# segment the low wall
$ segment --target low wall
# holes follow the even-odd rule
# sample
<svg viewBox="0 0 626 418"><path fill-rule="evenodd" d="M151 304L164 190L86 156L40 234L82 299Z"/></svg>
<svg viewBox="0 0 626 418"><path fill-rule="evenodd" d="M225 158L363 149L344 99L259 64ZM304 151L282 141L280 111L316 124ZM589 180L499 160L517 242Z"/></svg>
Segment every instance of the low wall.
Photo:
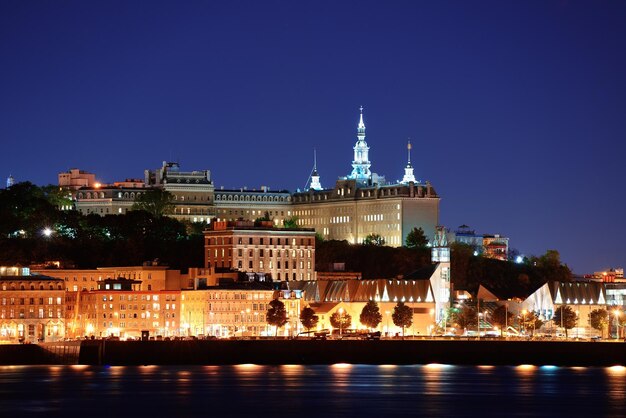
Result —
<svg viewBox="0 0 626 418"><path fill-rule="evenodd" d="M25 344L0 345L0 365L37 365L60 364L78 364L79 356L81 349L81 342L56 342L55 343Z"/></svg>
<svg viewBox="0 0 626 418"><path fill-rule="evenodd" d="M80 364L137 365L202 364L210 365L251 363L256 364L329 364L342 363L365 364L426 364L431 363L493 365L515 365L524 364L570 366L599 366L626 365L626 344L621 342L536 342L514 341L387 341L313 341L291 340L282 341L262 340L219 340L215 341L89 341L83 342L79 360Z"/></svg>
<svg viewBox="0 0 626 418"><path fill-rule="evenodd" d="M210 365L250 363L267 365L276 364L329 364L342 363L365 364L426 364L430 363L492 365L517 365L522 364L572 366L601 366L626 365L626 342L536 342L514 341L403 341L393 340L371 341L237 340L187 341L132 341L128 342L95 340L95 341L15 345L0 345L0 365L72 364L103 365L140 365L205 364Z"/></svg>

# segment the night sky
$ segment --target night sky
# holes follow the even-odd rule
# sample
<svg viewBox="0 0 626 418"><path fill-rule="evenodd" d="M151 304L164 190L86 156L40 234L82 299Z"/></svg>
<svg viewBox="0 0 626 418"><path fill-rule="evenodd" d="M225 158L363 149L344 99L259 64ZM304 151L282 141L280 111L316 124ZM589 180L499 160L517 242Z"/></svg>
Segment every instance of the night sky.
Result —
<svg viewBox="0 0 626 418"><path fill-rule="evenodd" d="M0 176L42 185L57 182L57 173L73 167L93 172L102 183L143 177L143 169L156 169L165 160L180 162L183 170L211 170L216 187L293 189L304 188L313 164L313 148L317 149L318 168L324 187L332 187L338 176L350 174L360 105L363 109L372 170L392 180L401 179L406 161L406 140L411 137L416 178L431 181L441 198L441 223L453 229L465 223L480 233L499 233L510 237L510 245L522 253L540 255L548 249L559 249L563 261L579 274L625 265L626 205L624 163L626 128L626 1L444 2L294 1L5 1L0 2Z"/></svg>

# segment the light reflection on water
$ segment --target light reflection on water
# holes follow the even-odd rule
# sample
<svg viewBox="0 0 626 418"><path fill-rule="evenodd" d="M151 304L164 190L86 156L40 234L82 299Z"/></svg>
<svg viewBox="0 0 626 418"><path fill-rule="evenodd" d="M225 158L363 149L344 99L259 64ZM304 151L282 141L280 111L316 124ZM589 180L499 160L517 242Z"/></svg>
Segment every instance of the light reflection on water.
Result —
<svg viewBox="0 0 626 418"><path fill-rule="evenodd" d="M436 364L406 366L386 365L380 366L337 364L329 366L290 365L274 366L243 364L234 366L151 366L133 367L52 366L0 367L0 410L3 416L64 416L88 412L93 416L227 416L232 417L255 416L260 417L296 415L300 417L343 416L379 417L400 416L475 416L479 415L532 416L626 416L626 368L622 366L603 368L581 368L521 365L516 367L484 366L455 366Z"/></svg>

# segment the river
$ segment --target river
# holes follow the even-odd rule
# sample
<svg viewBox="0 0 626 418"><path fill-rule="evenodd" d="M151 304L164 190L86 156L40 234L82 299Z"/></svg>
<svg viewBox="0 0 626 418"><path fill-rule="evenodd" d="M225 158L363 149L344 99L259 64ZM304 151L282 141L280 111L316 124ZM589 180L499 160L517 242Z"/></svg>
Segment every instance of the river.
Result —
<svg viewBox="0 0 626 418"><path fill-rule="evenodd" d="M188 416L221 417L326 417L493 416L506 417L567 416L626 416L626 368L622 366L602 368L587 367L521 366L453 366L436 364L404 366L384 365L380 366L338 364L329 366L284 365L280 366L241 365L227 366L0 366L0 410L3 417L39 416L43 417L84 416L184 417Z"/></svg>

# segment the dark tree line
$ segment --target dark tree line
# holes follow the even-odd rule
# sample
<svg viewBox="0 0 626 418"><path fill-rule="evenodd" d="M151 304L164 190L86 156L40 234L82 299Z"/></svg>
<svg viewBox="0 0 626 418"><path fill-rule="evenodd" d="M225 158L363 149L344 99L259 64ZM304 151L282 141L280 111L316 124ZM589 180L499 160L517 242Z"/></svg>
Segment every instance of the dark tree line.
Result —
<svg viewBox="0 0 626 418"><path fill-rule="evenodd" d="M387 278L409 273L430 264L430 248L410 248L401 247L397 248L384 246L351 244L346 241L331 240L327 241L316 240L316 271L329 271L331 264L339 262L345 263L346 271L361 272L364 279Z"/></svg>
<svg viewBox="0 0 626 418"><path fill-rule="evenodd" d="M0 264L9 265L19 264L25 265L57 261L68 267L83 268L118 265L139 265L146 261L157 260L174 268L199 267L203 265L203 238L199 226L181 223L173 218L156 215L140 210L134 210L122 215L83 215L73 210L59 210L58 207L71 203L64 200L65 193L54 186L39 187L28 183L19 183L8 189L0 190Z"/></svg>

